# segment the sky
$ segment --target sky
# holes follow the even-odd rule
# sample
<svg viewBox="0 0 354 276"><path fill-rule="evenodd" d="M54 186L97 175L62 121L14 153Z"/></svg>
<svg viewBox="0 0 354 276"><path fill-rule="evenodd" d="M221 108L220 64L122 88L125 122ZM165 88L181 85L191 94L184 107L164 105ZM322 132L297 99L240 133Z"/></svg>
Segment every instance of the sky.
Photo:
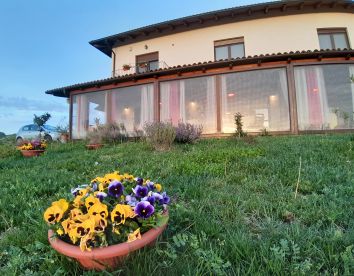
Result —
<svg viewBox="0 0 354 276"><path fill-rule="evenodd" d="M110 77L111 73L111 59L90 45L89 41L111 35L152 24L208 11L268 1L254 0L151 0L147 1L135 0L124 1L118 0L1 0L0 7L0 131L9 134L16 133L21 126L33 123L33 114L40 115L48 111L53 117L47 123L54 126L64 126L68 124L69 116L69 105L66 99L44 94L47 90L78 83Z"/></svg>

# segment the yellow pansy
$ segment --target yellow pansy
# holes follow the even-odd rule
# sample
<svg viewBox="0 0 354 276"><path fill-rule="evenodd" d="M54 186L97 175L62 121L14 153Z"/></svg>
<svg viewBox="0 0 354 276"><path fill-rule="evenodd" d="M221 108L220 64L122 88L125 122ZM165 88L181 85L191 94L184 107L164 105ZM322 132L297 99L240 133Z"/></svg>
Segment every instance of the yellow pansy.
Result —
<svg viewBox="0 0 354 276"><path fill-rule="evenodd" d="M64 199L59 199L61 200L55 201L52 203L52 206L58 206L61 210L62 208L63 213L65 213L65 212L68 208L69 207L69 203Z"/></svg>
<svg viewBox="0 0 354 276"><path fill-rule="evenodd" d="M100 203L100 200L98 198L91 195L85 199L85 205L88 211L94 204L99 203Z"/></svg>
<svg viewBox="0 0 354 276"><path fill-rule="evenodd" d="M104 190L108 187L108 183L104 182L103 182L99 184L98 187L98 188L100 192L104 192Z"/></svg>
<svg viewBox="0 0 354 276"><path fill-rule="evenodd" d="M104 177L108 183L114 180L120 181L124 178L121 175L120 176L118 171L115 171L115 172L108 174L107 173Z"/></svg>
<svg viewBox="0 0 354 276"><path fill-rule="evenodd" d="M82 202L82 200L83 196L79 195L77 195L73 201L73 203L74 207L78 207L77 208L85 204Z"/></svg>
<svg viewBox="0 0 354 276"><path fill-rule="evenodd" d="M138 229L128 235L128 241L126 242L131 242L137 240L137 239L141 239L140 228L138 228Z"/></svg>
<svg viewBox="0 0 354 276"><path fill-rule="evenodd" d="M71 231L74 226L75 228L75 224L76 225L74 221L69 218L65 220L61 223L61 224L64 230L64 233L67 234L70 232L70 229Z"/></svg>
<svg viewBox="0 0 354 276"><path fill-rule="evenodd" d="M78 216L84 215L83 214L82 210L78 208L75 208L71 210L70 213L70 218L73 219Z"/></svg>
<svg viewBox="0 0 354 276"><path fill-rule="evenodd" d="M69 231L69 236L72 241L74 244L81 238L92 233L94 233L95 221L93 218L89 218L82 222L83 223L78 224Z"/></svg>
<svg viewBox="0 0 354 276"><path fill-rule="evenodd" d="M107 220L104 218L99 217L101 216L96 216L95 218L94 216L95 224L94 230L96 233L100 233L104 231L107 226Z"/></svg>
<svg viewBox="0 0 354 276"><path fill-rule="evenodd" d="M91 251L90 243L93 241L93 234L89 234L81 238L80 243L80 247L81 251L86 251L84 250Z"/></svg>
<svg viewBox="0 0 354 276"><path fill-rule="evenodd" d="M62 209L57 206L51 206L45 211L44 216L45 221L51 224L53 224L60 221L62 219L64 211L63 213Z"/></svg>
<svg viewBox="0 0 354 276"><path fill-rule="evenodd" d="M155 184L155 187L158 192L160 192L162 189L162 185L160 184Z"/></svg>
<svg viewBox="0 0 354 276"><path fill-rule="evenodd" d="M88 193L89 189L88 188L84 188L84 189L79 190L77 194L79 195L77 196L84 196Z"/></svg>
<svg viewBox="0 0 354 276"><path fill-rule="evenodd" d="M95 182L98 183L102 183L106 181L107 180L103 177L97 177L90 182L93 183Z"/></svg>
<svg viewBox="0 0 354 276"><path fill-rule="evenodd" d="M136 216L136 215L130 205L127 205L117 204L113 211L111 213L111 219L113 223L117 225L126 223L125 222L126 218L132 218Z"/></svg>
<svg viewBox="0 0 354 276"><path fill-rule="evenodd" d="M134 179L134 176L126 173L124 173L123 175L123 179L124 178L130 181Z"/></svg>
<svg viewBox="0 0 354 276"><path fill-rule="evenodd" d="M98 202L91 207L88 212L89 214L90 215L94 217L98 216L99 218L103 218L103 219L107 218L108 214L108 209L106 205L102 203Z"/></svg>

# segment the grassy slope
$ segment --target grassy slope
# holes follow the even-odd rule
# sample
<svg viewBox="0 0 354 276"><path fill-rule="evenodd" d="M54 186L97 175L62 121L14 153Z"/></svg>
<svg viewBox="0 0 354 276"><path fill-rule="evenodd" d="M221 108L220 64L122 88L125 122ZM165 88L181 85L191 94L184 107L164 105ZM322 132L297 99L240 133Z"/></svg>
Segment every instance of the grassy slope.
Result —
<svg viewBox="0 0 354 276"><path fill-rule="evenodd" d="M0 145L0 275L8 275L34 272L46 274L82 274L81 269L73 262L57 254L50 248L46 239L46 226L42 219L42 213L52 201L67 195L71 187L87 182L96 176L118 169L122 172L129 172L160 181L173 197L169 227L156 247L144 249L130 258L120 272L131 275L162 274L176 275L219 274L266 274L303 273L354 274L353 248L354 242L354 144L348 135L327 136L258 137L255 145L233 140L203 140L195 145L178 145L170 152L157 153L152 151L143 143L131 143L115 146L108 146L98 151L86 151L82 144L51 145L46 154L40 158L25 159L9 150L9 145ZM302 159L301 179L298 197L294 199L294 192L297 179L300 155ZM286 223L294 217L293 223Z"/></svg>

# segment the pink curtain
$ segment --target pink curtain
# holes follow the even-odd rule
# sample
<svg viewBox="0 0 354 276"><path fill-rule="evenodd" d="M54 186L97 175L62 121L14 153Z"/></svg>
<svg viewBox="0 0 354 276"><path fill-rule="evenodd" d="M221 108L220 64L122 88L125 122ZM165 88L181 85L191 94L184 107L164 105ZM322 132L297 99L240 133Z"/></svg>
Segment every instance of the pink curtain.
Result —
<svg viewBox="0 0 354 276"><path fill-rule="evenodd" d="M321 106L321 101L320 96L319 85L316 72L313 68L309 68L306 72L307 93L309 110L309 125L317 127L321 127L323 123L322 111Z"/></svg>
<svg viewBox="0 0 354 276"><path fill-rule="evenodd" d="M171 121L173 125L177 125L180 119L180 98L179 83L178 81L174 81L170 83L170 88L169 95L170 93L169 101L169 105L170 115Z"/></svg>

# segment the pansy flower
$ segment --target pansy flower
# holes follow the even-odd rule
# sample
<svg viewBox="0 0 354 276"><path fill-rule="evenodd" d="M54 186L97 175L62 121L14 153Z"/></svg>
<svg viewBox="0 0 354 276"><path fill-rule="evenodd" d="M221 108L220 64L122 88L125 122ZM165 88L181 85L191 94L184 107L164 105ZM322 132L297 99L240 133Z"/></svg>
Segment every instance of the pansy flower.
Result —
<svg viewBox="0 0 354 276"><path fill-rule="evenodd" d="M152 196L154 196L156 201L161 205L165 204L164 203L163 196L159 193L153 193Z"/></svg>
<svg viewBox="0 0 354 276"><path fill-rule="evenodd" d="M99 202L99 203L94 204L89 210L89 215L94 216L94 217L99 216L99 217L104 219L107 218L108 214L108 209L106 205Z"/></svg>
<svg viewBox="0 0 354 276"><path fill-rule="evenodd" d="M83 214L82 210L78 208L75 208L71 210L70 213L70 218L73 219L78 216L84 215Z"/></svg>
<svg viewBox="0 0 354 276"><path fill-rule="evenodd" d="M73 243L75 244L77 241L77 240L82 238L83 237L92 233L94 233L95 221L93 218L89 218L87 219L81 223L76 225L76 227L72 228L69 232L69 236Z"/></svg>
<svg viewBox="0 0 354 276"><path fill-rule="evenodd" d="M144 178L138 177L136 178L135 179L135 180L137 184L138 185L142 186L143 184L143 179Z"/></svg>
<svg viewBox="0 0 354 276"><path fill-rule="evenodd" d="M141 198L147 196L148 192L148 188L145 186L141 186L137 185L133 190L133 192L134 192L136 196Z"/></svg>
<svg viewBox="0 0 354 276"><path fill-rule="evenodd" d="M93 241L94 239L93 234L89 234L81 238L80 243L80 247L81 251L91 251L91 247L93 246Z"/></svg>
<svg viewBox="0 0 354 276"><path fill-rule="evenodd" d="M136 216L131 206L127 205L119 204L117 204L113 211L111 213L111 220L115 225L124 224L126 219L129 218L133 218Z"/></svg>
<svg viewBox="0 0 354 276"><path fill-rule="evenodd" d="M162 185L160 184L155 184L155 187L158 192L160 192L162 189Z"/></svg>
<svg viewBox="0 0 354 276"><path fill-rule="evenodd" d="M146 185L150 191L154 189L155 187L155 186L154 182L150 181L146 183Z"/></svg>
<svg viewBox="0 0 354 276"><path fill-rule="evenodd" d="M169 204L170 202L170 198L171 197L167 196L166 192L163 192L162 194L163 200L163 204Z"/></svg>
<svg viewBox="0 0 354 276"><path fill-rule="evenodd" d="M127 242L131 242L137 240L137 239L141 239L140 228L136 229L133 233L128 234L128 238Z"/></svg>
<svg viewBox="0 0 354 276"><path fill-rule="evenodd" d="M84 205L84 204L83 200L82 202L83 196L77 195L73 201L73 206L77 208L78 208Z"/></svg>
<svg viewBox="0 0 354 276"><path fill-rule="evenodd" d="M149 203L151 202L147 201L140 201L136 206L134 210L135 214L136 214L141 218L146 219L150 217L154 212L154 206Z"/></svg>
<svg viewBox="0 0 354 276"><path fill-rule="evenodd" d="M122 183L116 180L115 180L111 182L108 187L108 194L113 197L119 198L123 193L124 187Z"/></svg>
<svg viewBox="0 0 354 276"><path fill-rule="evenodd" d="M45 221L49 223L50 224L54 224L62 219L64 213L61 208L55 205L50 207L45 211L44 216Z"/></svg>
<svg viewBox="0 0 354 276"><path fill-rule="evenodd" d="M99 191L101 192L95 192L95 196L102 202L108 195L104 192Z"/></svg>
<svg viewBox="0 0 354 276"><path fill-rule="evenodd" d="M149 197L149 195L146 197L142 198L142 201L149 201L151 205L154 205L155 201L155 197L151 195Z"/></svg>
<svg viewBox="0 0 354 276"><path fill-rule="evenodd" d="M127 203L129 205L133 207L135 207L136 203L137 205L137 201L136 197L129 195L128 194L125 198L125 200Z"/></svg>
<svg viewBox="0 0 354 276"><path fill-rule="evenodd" d="M61 210L62 208L63 213L65 213L69 206L69 204L65 199L61 199L57 201L54 201L52 204L52 206L58 206Z"/></svg>
<svg viewBox="0 0 354 276"><path fill-rule="evenodd" d="M85 200L85 205L88 211L94 204L99 203L100 203L100 200L96 197L95 197L92 195L88 196Z"/></svg>

